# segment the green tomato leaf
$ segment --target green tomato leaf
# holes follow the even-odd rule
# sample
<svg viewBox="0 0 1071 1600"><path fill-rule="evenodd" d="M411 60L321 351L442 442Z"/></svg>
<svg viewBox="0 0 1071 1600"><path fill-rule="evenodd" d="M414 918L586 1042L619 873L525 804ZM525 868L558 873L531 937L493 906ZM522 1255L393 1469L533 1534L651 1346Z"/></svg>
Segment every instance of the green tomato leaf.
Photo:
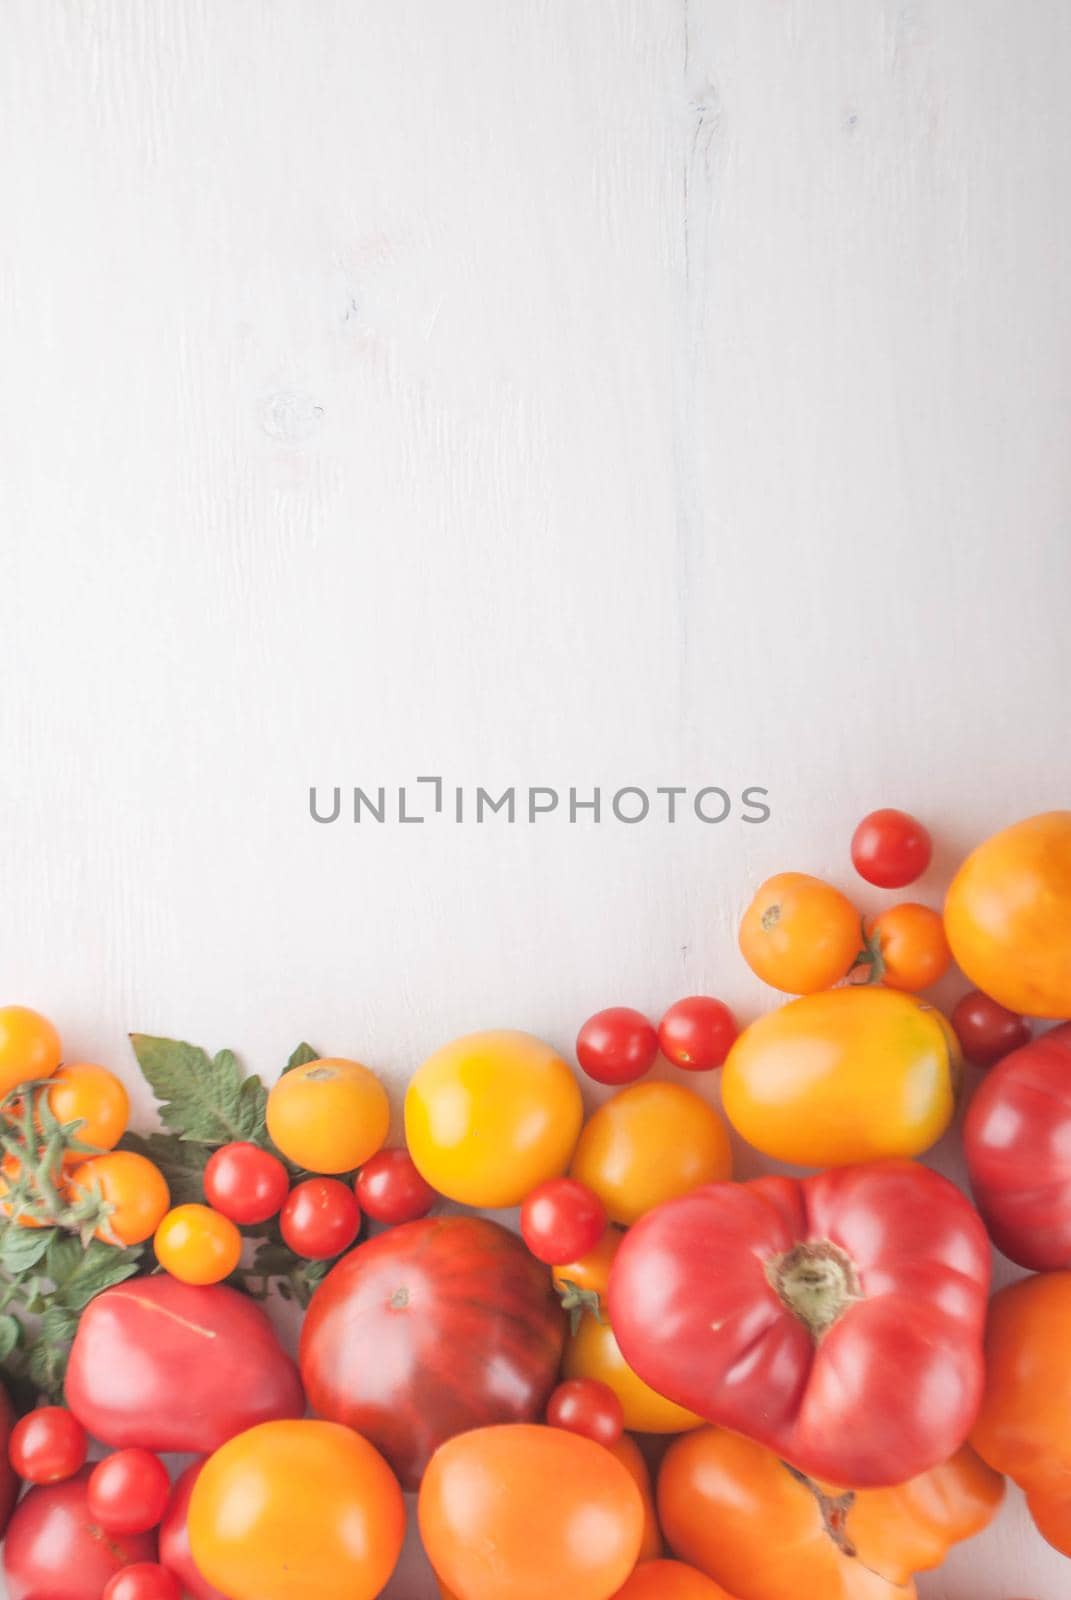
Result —
<svg viewBox="0 0 1071 1600"><path fill-rule="evenodd" d="M141 1155L158 1167L168 1184L172 1205L204 1202L203 1180L204 1171L213 1150L208 1146L189 1142L173 1134L155 1132L147 1135L128 1132L122 1137L119 1147Z"/></svg>
<svg viewBox="0 0 1071 1600"><path fill-rule="evenodd" d="M0 1232L0 1269L13 1277L18 1277L34 1268L44 1259L57 1235L54 1229L33 1229L20 1227L13 1222L6 1225Z"/></svg>
<svg viewBox="0 0 1071 1600"><path fill-rule="evenodd" d="M320 1054L307 1043L303 1042L296 1047L290 1056L281 1076L320 1058Z"/></svg>
<svg viewBox="0 0 1071 1600"><path fill-rule="evenodd" d="M161 1118L168 1129L185 1141L217 1146L233 1141L263 1140L266 1091L258 1077L244 1077L232 1051L222 1050L212 1059L203 1049L185 1042L135 1034L130 1039L143 1074L161 1105Z"/></svg>
<svg viewBox="0 0 1071 1600"><path fill-rule="evenodd" d="M0 1317L0 1362L6 1361L12 1354L18 1345L21 1331L19 1322L14 1316L5 1314Z"/></svg>
<svg viewBox="0 0 1071 1600"><path fill-rule="evenodd" d="M81 1312L92 1299L105 1290L125 1281L136 1274L139 1269L143 1253L140 1247L121 1249L94 1239L84 1251L76 1243L79 1259L71 1264L63 1279L55 1279L54 1304L73 1312Z"/></svg>

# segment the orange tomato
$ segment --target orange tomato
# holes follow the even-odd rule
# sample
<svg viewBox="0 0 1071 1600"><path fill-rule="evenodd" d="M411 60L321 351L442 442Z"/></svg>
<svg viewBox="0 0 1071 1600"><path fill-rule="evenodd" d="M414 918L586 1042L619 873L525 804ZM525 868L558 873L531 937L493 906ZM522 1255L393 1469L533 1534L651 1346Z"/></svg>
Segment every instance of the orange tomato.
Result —
<svg viewBox="0 0 1071 1600"><path fill-rule="evenodd" d="M552 1278L563 1306L577 1321L582 1313L589 1312L598 1317L605 1305L611 1266L624 1236L622 1229L610 1225L597 1245L581 1259L552 1269Z"/></svg>
<svg viewBox="0 0 1071 1600"><path fill-rule="evenodd" d="M385 1461L369 1442L349 1428L322 1420L269 1421L236 1436L209 1457L194 1484L187 1517L192 1558L207 1582L235 1600L371 1600L382 1592L397 1562L405 1536L405 1508L399 1484Z"/></svg>
<svg viewBox="0 0 1071 1600"><path fill-rule="evenodd" d="M130 1151L114 1151L85 1161L71 1172L69 1188L73 1200L97 1197L108 1210L96 1231L96 1237L108 1243L126 1246L142 1243L154 1233L170 1205L170 1195L166 1181L157 1167L145 1157Z"/></svg>
<svg viewBox="0 0 1071 1600"><path fill-rule="evenodd" d="M774 1452L727 1430L705 1427L674 1442L663 1461L658 1484L658 1512L668 1542L675 1553L745 1600L909 1600L915 1595L912 1574L939 1566L953 1545L986 1527L1002 1504L1003 1480L966 1447L949 1462L898 1487L847 1492L820 1484L784 1464Z"/></svg>
<svg viewBox="0 0 1071 1600"><path fill-rule="evenodd" d="M229 1219L204 1204L184 1204L168 1211L155 1230L154 1247L158 1262L170 1275L187 1284L206 1285L217 1283L228 1277L238 1265L241 1256L242 1238L237 1226Z"/></svg>
<svg viewBox="0 0 1071 1600"><path fill-rule="evenodd" d="M642 1380L626 1362L609 1323L586 1315L567 1341L563 1359L563 1376L567 1378L592 1378L607 1384L621 1400L626 1430L639 1433L666 1434L678 1433L699 1426L701 1419L690 1411L659 1394Z"/></svg>
<svg viewBox="0 0 1071 1600"><path fill-rule="evenodd" d="M658 1560L641 1563L613 1600L733 1600L726 1590L693 1567L671 1560Z"/></svg>
<svg viewBox="0 0 1071 1600"><path fill-rule="evenodd" d="M945 928L954 958L974 985L1014 1013L1045 1018L1071 1019L1071 811L1056 811L1029 818L991 837L966 858L949 887L944 910Z"/></svg>
<svg viewBox="0 0 1071 1600"><path fill-rule="evenodd" d="M572 1162L571 1174L594 1191L603 1202L610 1220L628 1226L659 1204L707 1183L729 1178L733 1161L727 1129L719 1113L690 1088L674 1083L646 1081L621 1089L597 1109L582 1131Z"/></svg>
<svg viewBox="0 0 1071 1600"><path fill-rule="evenodd" d="M865 926L867 946L877 954L871 980L899 990L917 992L930 987L946 974L952 959L941 915L929 907L914 902L905 902L891 907L867 921Z"/></svg>
<svg viewBox="0 0 1071 1600"><path fill-rule="evenodd" d="M663 1552L663 1543L657 1517L651 1473L642 1451L634 1438L626 1432L610 1449L610 1453L626 1468L639 1490L644 1507L644 1524L639 1556L641 1562L656 1560Z"/></svg>
<svg viewBox="0 0 1071 1600"><path fill-rule="evenodd" d="M635 1566L644 1533L641 1495L628 1472L606 1447L560 1429L520 1424L477 1429L454 1437L436 1451L421 1484L418 1511L423 1546L443 1585L466 1600L545 1600L549 1589L558 1600L611 1600Z"/></svg>
<svg viewBox="0 0 1071 1600"><path fill-rule="evenodd" d="M282 1154L295 1165L315 1174L337 1174L357 1169L383 1146L390 1128L390 1106L386 1091L376 1076L360 1063L339 1058L324 1058L287 1072L272 1086L267 1099L266 1121L269 1135Z"/></svg>
<svg viewBox="0 0 1071 1600"><path fill-rule="evenodd" d="M57 1031L48 1019L27 1007L13 1005L0 1008L0 1100L22 1083L51 1077L58 1067L61 1059L61 1043Z"/></svg>
<svg viewBox="0 0 1071 1600"><path fill-rule="evenodd" d="M744 915L739 930L739 947L751 969L769 985L792 994L809 994L830 987L846 976L854 963L861 947L862 919L850 901L833 886L807 874L788 872L773 876L761 885Z"/></svg>
<svg viewBox="0 0 1071 1600"><path fill-rule="evenodd" d="M113 1073L101 1066L89 1063L64 1064L55 1075L43 1096L52 1114L60 1124L80 1124L75 1135L79 1142L103 1151L113 1149L126 1129L129 1115L129 1098L125 1087ZM84 1153L68 1152L67 1163L78 1163L85 1159Z"/></svg>

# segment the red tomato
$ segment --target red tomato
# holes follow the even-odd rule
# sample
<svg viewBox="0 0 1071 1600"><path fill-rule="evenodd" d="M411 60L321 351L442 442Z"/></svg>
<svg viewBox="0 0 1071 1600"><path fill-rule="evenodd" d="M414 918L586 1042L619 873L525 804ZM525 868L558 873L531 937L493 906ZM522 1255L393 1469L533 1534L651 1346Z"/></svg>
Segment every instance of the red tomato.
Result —
<svg viewBox="0 0 1071 1600"><path fill-rule="evenodd" d="M306 1259L324 1260L339 1256L354 1243L360 1230L361 1212L354 1192L338 1178L314 1177L301 1182L291 1190L280 1216L280 1228L284 1241L294 1253Z"/></svg>
<svg viewBox="0 0 1071 1600"><path fill-rule="evenodd" d="M694 996L678 1001L667 1010L659 1025L658 1040L662 1053L672 1064L689 1071L709 1071L722 1065L739 1031L737 1022L731 1010L720 1000L706 996Z"/></svg>
<svg viewBox="0 0 1071 1600"><path fill-rule="evenodd" d="M424 1218L439 1198L435 1190L423 1179L406 1149L387 1149L379 1152L362 1166L355 1181L355 1193L362 1212L373 1220L385 1224L396 1225Z"/></svg>
<svg viewBox="0 0 1071 1600"><path fill-rule="evenodd" d="M579 1434L610 1448L619 1441L624 1431L624 1413L622 1404L616 1393L606 1384L597 1380L579 1378L564 1381L554 1390L547 1405L546 1418L548 1425Z"/></svg>
<svg viewBox="0 0 1071 1600"><path fill-rule="evenodd" d="M1013 1051L1028 1043L1031 1038L1031 1026L1026 1018L1006 1008L979 990L973 990L963 996L952 1011L950 1020L966 1059L981 1068L988 1068Z"/></svg>
<svg viewBox="0 0 1071 1600"><path fill-rule="evenodd" d="M265 1222L277 1215L285 1200L289 1189L289 1177L286 1167L276 1156L250 1142L232 1142L215 1151L207 1163L204 1174L204 1197L214 1209L240 1226L249 1226Z"/></svg>
<svg viewBox="0 0 1071 1600"><path fill-rule="evenodd" d="M103 1592L102 1600L182 1600L182 1592L177 1579L164 1567L153 1562L142 1562L127 1566L110 1579Z"/></svg>
<svg viewBox="0 0 1071 1600"><path fill-rule="evenodd" d="M549 1276L515 1235L494 1222L470 1216L448 1216L411 1222L363 1243L334 1267L312 1298L302 1329L299 1358L311 1405L321 1417L356 1428L384 1454L406 1488L416 1488L435 1448L459 1432L492 1424L538 1419L555 1384L563 1347L564 1320Z"/></svg>
<svg viewBox="0 0 1071 1600"><path fill-rule="evenodd" d="M21 1478L36 1485L61 1481L74 1475L84 1464L88 1448L88 1437L85 1429L69 1410L60 1406L46 1406L33 1411L22 1417L12 1430L8 1447L11 1464Z"/></svg>
<svg viewBox="0 0 1071 1600"><path fill-rule="evenodd" d="M579 1260L596 1247L607 1228L607 1214L602 1202L588 1186L573 1178L550 1179L532 1191L521 1206L520 1223L522 1236L531 1253L546 1265L557 1266Z"/></svg>
<svg viewBox="0 0 1071 1600"><path fill-rule="evenodd" d="M932 839L924 825L909 814L894 808L883 808L868 814L857 826L851 842L851 858L856 871L867 881L882 888L897 889L911 884L926 871L932 856Z"/></svg>
<svg viewBox="0 0 1071 1600"><path fill-rule="evenodd" d="M612 1007L596 1013L583 1024L577 1037L576 1050L578 1062L586 1074L597 1082L614 1085L632 1082L643 1076L652 1066L658 1051L658 1037L650 1021L638 1011L625 1007Z"/></svg>
<svg viewBox="0 0 1071 1600"><path fill-rule="evenodd" d="M194 1486L204 1464L199 1460L186 1469L177 1480L158 1534L159 1560L178 1580L182 1590L193 1600L227 1600L220 1591L207 1582L194 1563L191 1552L188 1522L189 1505Z"/></svg>
<svg viewBox="0 0 1071 1600"><path fill-rule="evenodd" d="M744 1183L716 1183L657 1207L627 1232L610 1270L609 1317L626 1362L653 1390L699 1415L755 1439L810 1476L859 1488L900 1483L949 1458L965 1439L979 1404L984 1379L982 1345L990 1271L990 1249L981 1220L964 1196L943 1176L902 1159L831 1170L803 1180L771 1176Z"/></svg>
<svg viewBox="0 0 1071 1600"><path fill-rule="evenodd" d="M19 1503L9 1525L3 1549L3 1562L8 1600L100 1600L105 1587L117 1571L134 1562L153 1560L155 1542L151 1534L104 1537L88 1507L87 1486L90 1469L85 1467L77 1475L62 1482L32 1488Z"/></svg>
<svg viewBox="0 0 1071 1600"><path fill-rule="evenodd" d="M93 1467L88 1482L87 1494L90 1513L108 1533L125 1534L145 1532L156 1527L164 1515L170 1495L170 1479L160 1458L145 1449L131 1447L107 1456Z"/></svg>
<svg viewBox="0 0 1071 1600"><path fill-rule="evenodd" d="M1003 1058L983 1080L968 1109L964 1125L964 1145L973 1193L996 1247L1019 1265L1042 1271L1071 1267L1071 1086L1071 1024L1066 1022Z"/></svg>

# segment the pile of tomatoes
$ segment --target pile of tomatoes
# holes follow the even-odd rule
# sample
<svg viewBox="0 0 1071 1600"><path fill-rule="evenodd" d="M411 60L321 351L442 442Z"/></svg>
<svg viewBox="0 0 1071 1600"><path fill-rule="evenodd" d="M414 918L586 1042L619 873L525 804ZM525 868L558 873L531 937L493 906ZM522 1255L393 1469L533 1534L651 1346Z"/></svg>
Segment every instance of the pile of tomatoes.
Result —
<svg viewBox="0 0 1071 1600"><path fill-rule="evenodd" d="M337 1057L301 1061L269 1091L262 1134L219 1144L204 1167L201 1199L176 1206L149 1157L117 1148L129 1114L123 1084L103 1067L61 1064L60 1040L45 1019L16 1006L0 1011L0 1094L14 1095L0 1197L8 1231L53 1216L60 1228L122 1248L153 1241L143 1269L85 1297L68 1363L63 1403L3 1416L8 1462L0 1490L10 1600L372 1600L389 1586L411 1521L448 1600L911 1600L915 1578L995 1518L1008 1475L1022 1487L1041 1535L1071 1558L1071 1080L1071 811L1031 818L985 841L957 870L940 908L903 899L865 917L844 889L795 871L762 883L739 923L742 957L782 1000L745 1026L720 997L687 996L656 1020L621 1005L597 1013L580 1028L575 1053L591 1093L557 1049L526 1033L493 1030L453 1040L416 1069L404 1098L405 1148L388 1148L389 1097L368 1067ZM264 1310L238 1288L248 1230L268 1225L296 1256L331 1265L310 1299L294 1360ZM930 869L932 840L917 819L889 809L863 819L849 850L857 876L881 890L904 890ZM921 1159L950 1128L965 1097L962 1139L973 1199ZM990 1297L993 1244L1029 1274ZM928 993L959 968L970 986L946 1017ZM767 1159L765 1176L734 1182L732 1164L743 1145ZM173 1484L166 1460L191 1458Z"/></svg>

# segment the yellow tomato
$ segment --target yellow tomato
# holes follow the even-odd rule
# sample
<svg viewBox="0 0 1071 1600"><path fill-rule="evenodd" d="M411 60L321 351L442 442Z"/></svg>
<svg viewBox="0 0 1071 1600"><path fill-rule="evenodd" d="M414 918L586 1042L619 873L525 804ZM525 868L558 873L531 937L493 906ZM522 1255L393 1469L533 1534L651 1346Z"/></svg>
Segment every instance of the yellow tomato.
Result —
<svg viewBox="0 0 1071 1600"><path fill-rule="evenodd" d="M357 1169L383 1146L389 1132L390 1106L386 1091L374 1073L359 1062L338 1058L315 1060L284 1074L272 1087L268 1096L266 1114L268 1134L282 1154L297 1166L315 1174L339 1174Z"/></svg>
<svg viewBox="0 0 1071 1600"><path fill-rule="evenodd" d="M239 1264L243 1239L235 1223L206 1205L186 1204L169 1210L157 1227L154 1237L155 1254L161 1267L181 1282L199 1286L217 1283L228 1277Z"/></svg>
<svg viewBox="0 0 1071 1600"><path fill-rule="evenodd" d="M609 1323L586 1315L574 1333L567 1338L562 1369L564 1378L591 1378L607 1384L619 1398L624 1412L624 1427L631 1432L659 1434L683 1433L701 1425L702 1419L674 1402L662 1396L644 1382L626 1362Z"/></svg>
<svg viewBox="0 0 1071 1600"><path fill-rule="evenodd" d="M61 1045L58 1033L48 1019L27 1007L13 1005L0 1008L0 1100L24 1082L48 1078L57 1070L61 1059Z"/></svg>
<svg viewBox="0 0 1071 1600"><path fill-rule="evenodd" d="M71 1173L69 1187L73 1199L81 1200L93 1195L107 1209L95 1236L107 1243L129 1246L143 1242L153 1234L171 1205L168 1184L159 1169L149 1160L134 1152L113 1151L86 1160Z"/></svg>
<svg viewBox="0 0 1071 1600"><path fill-rule="evenodd" d="M439 1193L457 1202L480 1208L503 1208L520 1204L535 1186L566 1171L584 1117L580 1089L568 1065L546 1044L527 1033L503 1030L467 1035L442 1048L422 1064L409 1085L405 1102L405 1126L408 1149L423 1178Z"/></svg>
<svg viewBox="0 0 1071 1600"><path fill-rule="evenodd" d="M610 1220L628 1226L656 1205L711 1182L731 1177L731 1151L728 1133L718 1112L692 1090L680 1084L648 1081L630 1086L613 1095L592 1115L581 1135L572 1164L572 1175L587 1185L601 1198Z"/></svg>
<svg viewBox="0 0 1071 1600"><path fill-rule="evenodd" d="M554 1267L552 1271L552 1280L565 1310L576 1316L589 1312L600 1314L605 1309L610 1270L624 1235L622 1230L614 1226L609 1226L596 1246L585 1256L571 1263Z"/></svg>
<svg viewBox="0 0 1071 1600"><path fill-rule="evenodd" d="M946 933L956 961L974 985L1015 1013L1045 1018L1071 1019L1071 810L1036 815L993 836L967 857L949 888L944 911Z"/></svg>
<svg viewBox="0 0 1071 1600"><path fill-rule="evenodd" d="M862 985L804 997L760 1018L743 1032L730 1051L723 1073L723 1102L731 1124L746 1141L771 1158L807 1166L835 1166L893 1156L916 1156L932 1146L948 1128L954 1112L962 1065L949 1024L937 1010L908 994Z"/></svg>
<svg viewBox="0 0 1071 1600"><path fill-rule="evenodd" d="M129 1097L122 1082L105 1067L89 1063L64 1064L55 1075L44 1094L49 1110L60 1124L79 1124L75 1136L80 1143L102 1151L113 1149L126 1129L129 1113ZM67 1152L67 1163L85 1159L76 1152Z"/></svg>
<svg viewBox="0 0 1071 1600"><path fill-rule="evenodd" d="M739 948L754 972L771 986L792 994L809 994L829 987L848 974L860 949L862 934L861 916L843 894L832 885L804 873L786 872L767 879L760 887L744 915L739 930Z"/></svg>

